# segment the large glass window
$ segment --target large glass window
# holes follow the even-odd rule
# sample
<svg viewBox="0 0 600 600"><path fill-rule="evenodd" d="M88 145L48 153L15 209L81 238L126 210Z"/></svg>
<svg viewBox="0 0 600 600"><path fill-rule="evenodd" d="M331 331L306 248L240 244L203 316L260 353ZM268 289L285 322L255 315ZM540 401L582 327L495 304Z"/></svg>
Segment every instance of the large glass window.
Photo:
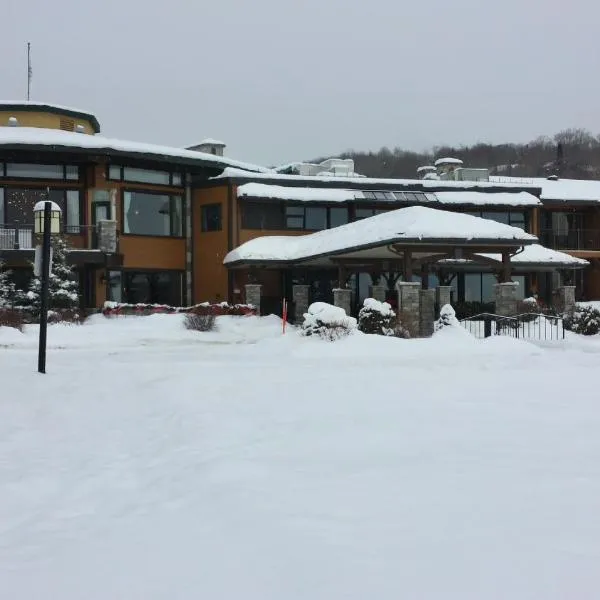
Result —
<svg viewBox="0 0 600 600"><path fill-rule="evenodd" d="M329 227L332 228L340 226L348 223L349 219L348 214L348 207L336 207L329 209L330 220Z"/></svg>
<svg viewBox="0 0 600 600"><path fill-rule="evenodd" d="M182 273L178 271L124 271L122 275L122 298L126 303L163 304L174 306L182 306ZM118 283L115 278L115 288Z"/></svg>
<svg viewBox="0 0 600 600"><path fill-rule="evenodd" d="M79 170L77 166L50 164L20 163L4 163L4 173L7 178L42 179L47 180L60 180L64 179L75 180L79 179ZM0 165L0 175L3 170Z"/></svg>
<svg viewBox="0 0 600 600"><path fill-rule="evenodd" d="M203 232L220 231L222 227L221 204L213 204L209 205L203 205L201 208L201 229Z"/></svg>
<svg viewBox="0 0 600 600"><path fill-rule="evenodd" d="M304 228L308 230L320 230L327 229L327 207L309 206L305 208L305 219Z"/></svg>
<svg viewBox="0 0 600 600"><path fill-rule="evenodd" d="M477 211L465 213L495 221L501 223L506 224L524 229L526 228L527 221L525 212L521 211L484 211L482 212Z"/></svg>
<svg viewBox="0 0 600 600"><path fill-rule="evenodd" d="M159 236L182 236L183 232L182 221L182 197L137 191L125 191L123 211L124 219L124 234Z"/></svg>
<svg viewBox="0 0 600 600"><path fill-rule="evenodd" d="M110 180L152 184L155 185L176 186L177 187L182 185L182 177L181 173L173 173L168 171L144 169L131 167L124 167L117 165L109 165L107 175Z"/></svg>
<svg viewBox="0 0 600 600"><path fill-rule="evenodd" d="M264 203L260 202L246 202L241 205L242 229L269 230L284 229L283 209L281 204L268 202Z"/></svg>
<svg viewBox="0 0 600 600"><path fill-rule="evenodd" d="M286 228L291 229L304 229L304 207L300 206L285 206Z"/></svg>
<svg viewBox="0 0 600 600"><path fill-rule="evenodd" d="M5 222L5 218L4 197L4 189L0 187L0 225L4 224Z"/></svg>
<svg viewBox="0 0 600 600"><path fill-rule="evenodd" d="M80 194L78 190L66 190L66 200L65 198L66 209L64 212L65 223L68 233L78 233L80 228Z"/></svg>
<svg viewBox="0 0 600 600"><path fill-rule="evenodd" d="M67 233L78 233L81 225L80 202L80 190L49 189L40 189L6 188L4 192L5 197L4 210L4 222L11 225L33 225L33 208L38 202L49 200L56 203L62 210L63 227Z"/></svg>

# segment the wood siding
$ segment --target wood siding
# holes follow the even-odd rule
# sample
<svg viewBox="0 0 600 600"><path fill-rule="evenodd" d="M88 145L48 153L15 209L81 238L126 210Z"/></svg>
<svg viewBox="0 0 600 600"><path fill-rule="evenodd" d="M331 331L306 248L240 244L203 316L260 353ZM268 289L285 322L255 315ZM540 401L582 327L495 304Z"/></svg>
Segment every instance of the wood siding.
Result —
<svg viewBox="0 0 600 600"><path fill-rule="evenodd" d="M83 118L75 118L69 115L63 115L40 111L41 112L25 111L27 112L11 111L4 111L0 110L0 126L8 126L10 117L15 117L21 127L34 127L50 129L61 129L61 120L67 119L74 122L74 126L82 125L86 134L93 134L94 130L90 122Z"/></svg>

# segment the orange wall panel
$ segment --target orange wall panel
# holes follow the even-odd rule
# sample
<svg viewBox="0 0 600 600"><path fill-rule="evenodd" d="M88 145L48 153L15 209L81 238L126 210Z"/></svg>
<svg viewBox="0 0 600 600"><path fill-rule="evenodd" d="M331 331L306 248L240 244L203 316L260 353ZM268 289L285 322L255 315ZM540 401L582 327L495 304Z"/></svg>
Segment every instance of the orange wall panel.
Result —
<svg viewBox="0 0 600 600"><path fill-rule="evenodd" d="M121 235L119 241L119 250L123 255L123 268L156 269L162 269L185 270L185 240L181 238L134 236Z"/></svg>

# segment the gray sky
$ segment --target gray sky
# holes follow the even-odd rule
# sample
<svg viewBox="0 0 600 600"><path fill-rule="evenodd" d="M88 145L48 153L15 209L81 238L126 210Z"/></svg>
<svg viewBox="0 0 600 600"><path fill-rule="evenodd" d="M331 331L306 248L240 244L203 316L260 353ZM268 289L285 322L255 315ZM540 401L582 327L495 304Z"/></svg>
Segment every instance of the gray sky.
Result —
<svg viewBox="0 0 600 600"><path fill-rule="evenodd" d="M369 0L171 0L167 3L150 0L1 0L3 26L0 41L0 99L24 99L26 92L26 41L32 42L33 86L31 99L64 104L95 112L105 135L183 147L209 136L226 141L229 157L268 165L335 154L347 149L376 150L385 145L420 150L446 143L524 141L569 127L585 127L598 134L600 87L598 25L600 6L592 0L505 0L493 3L482 0L427 1Z"/></svg>

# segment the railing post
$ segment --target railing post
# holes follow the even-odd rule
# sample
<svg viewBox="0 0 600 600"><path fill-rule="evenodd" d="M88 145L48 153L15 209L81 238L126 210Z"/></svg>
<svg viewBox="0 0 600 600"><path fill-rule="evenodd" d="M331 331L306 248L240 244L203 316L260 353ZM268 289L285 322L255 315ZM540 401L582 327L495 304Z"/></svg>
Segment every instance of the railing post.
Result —
<svg viewBox="0 0 600 600"><path fill-rule="evenodd" d="M15 231L15 236L13 245L13 249L18 250L20 247L19 237L20 238L19 228L17 224L15 227L14 233Z"/></svg>
<svg viewBox="0 0 600 600"><path fill-rule="evenodd" d="M492 320L490 316L486 315L484 318L484 337L486 338L491 337L492 333L492 328L491 326Z"/></svg>

